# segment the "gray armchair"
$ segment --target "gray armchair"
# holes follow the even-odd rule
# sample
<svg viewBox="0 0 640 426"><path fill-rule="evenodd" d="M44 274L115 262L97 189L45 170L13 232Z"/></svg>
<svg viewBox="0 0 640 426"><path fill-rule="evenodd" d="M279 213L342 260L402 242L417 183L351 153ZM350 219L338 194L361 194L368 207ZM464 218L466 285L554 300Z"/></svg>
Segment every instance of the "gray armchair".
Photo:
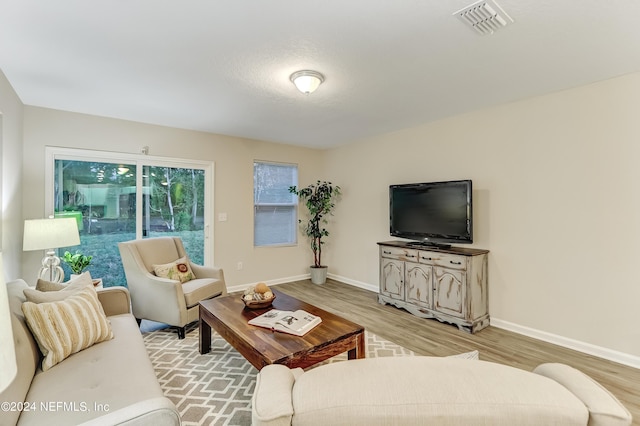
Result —
<svg viewBox="0 0 640 426"><path fill-rule="evenodd" d="M187 255L180 237L159 237L118 243L131 299L133 315L139 320L145 319L167 324L178 328L179 339L185 338L185 326L199 319L199 301L228 294L222 269L213 267L204 267L190 262L190 266L196 278L183 283L178 280L158 277L154 273L153 265L168 264Z"/></svg>

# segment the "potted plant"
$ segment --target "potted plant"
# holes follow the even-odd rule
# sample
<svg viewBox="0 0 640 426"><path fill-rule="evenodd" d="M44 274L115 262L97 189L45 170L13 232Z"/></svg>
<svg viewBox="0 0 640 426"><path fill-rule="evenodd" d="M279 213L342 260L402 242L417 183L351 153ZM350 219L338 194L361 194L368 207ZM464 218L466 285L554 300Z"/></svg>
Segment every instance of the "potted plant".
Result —
<svg viewBox="0 0 640 426"><path fill-rule="evenodd" d="M72 271L74 275L80 275L90 264L93 256L88 256L84 255L79 252L72 254L68 251L66 251L62 259L66 263L67 263Z"/></svg>
<svg viewBox="0 0 640 426"><path fill-rule="evenodd" d="M330 232L323 226L328 223L327 216L333 214L336 199L341 193L341 188L327 181L319 181L299 190L296 186L289 187L289 192L294 194L304 201L308 211L308 219L302 228L303 231L310 241L310 245L314 256L314 264L310 267L311 277L311 281L315 284L324 284L326 280L327 270L327 266L322 265L322 245L324 244L323 237L327 237ZM298 221L303 225L303 220Z"/></svg>

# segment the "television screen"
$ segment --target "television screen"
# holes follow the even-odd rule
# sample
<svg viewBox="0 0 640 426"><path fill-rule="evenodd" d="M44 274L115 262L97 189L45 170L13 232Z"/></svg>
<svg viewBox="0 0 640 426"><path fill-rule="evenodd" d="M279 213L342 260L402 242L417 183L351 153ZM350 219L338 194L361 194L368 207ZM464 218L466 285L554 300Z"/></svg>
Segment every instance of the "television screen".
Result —
<svg viewBox="0 0 640 426"><path fill-rule="evenodd" d="M461 243L473 243L472 222L472 185L471 180L391 185L389 190L390 198L390 229L391 235L435 244L452 242Z"/></svg>

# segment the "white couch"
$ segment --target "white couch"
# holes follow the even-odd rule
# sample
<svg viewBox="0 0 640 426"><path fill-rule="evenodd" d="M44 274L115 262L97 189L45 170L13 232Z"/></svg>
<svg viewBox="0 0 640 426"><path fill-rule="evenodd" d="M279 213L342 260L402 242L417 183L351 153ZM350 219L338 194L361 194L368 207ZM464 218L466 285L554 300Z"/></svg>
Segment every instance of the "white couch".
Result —
<svg viewBox="0 0 640 426"><path fill-rule="evenodd" d="M123 287L110 287L97 293L113 332L113 339L99 343L72 355L46 371L40 368L41 354L25 320L21 307L25 299L23 290L28 287L24 281L16 280L7 284L18 368L18 374L9 387L0 393L0 401L3 405L0 414L0 425L126 425L180 425L181 421L175 405L164 396L156 377L136 321L130 311L130 300L128 290Z"/></svg>
<svg viewBox="0 0 640 426"><path fill-rule="evenodd" d="M270 365L260 370L252 403L253 426L298 425L400 425L404 426L433 425L465 425L519 426L560 425L618 426L631 424L631 415L619 401L595 381L572 367L561 364L544 364L530 372L499 364L465 359L425 357L372 358L327 364L305 371L280 365Z"/></svg>

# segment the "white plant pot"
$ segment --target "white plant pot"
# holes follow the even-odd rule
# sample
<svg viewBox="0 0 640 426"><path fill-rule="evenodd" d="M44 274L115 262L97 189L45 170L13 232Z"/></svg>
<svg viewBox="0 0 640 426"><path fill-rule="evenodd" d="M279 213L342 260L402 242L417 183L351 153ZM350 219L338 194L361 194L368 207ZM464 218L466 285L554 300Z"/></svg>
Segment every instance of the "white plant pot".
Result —
<svg viewBox="0 0 640 426"><path fill-rule="evenodd" d="M70 280L74 279L75 278L79 277L83 274L72 274L74 273L70 274L69 279ZM89 275L89 279L93 279L92 278L89 272L87 271L85 272Z"/></svg>
<svg viewBox="0 0 640 426"><path fill-rule="evenodd" d="M91 279L93 283L95 288L103 288L103 283L101 278L97 279L93 279L88 271L84 272L87 273L89 277L89 279ZM69 281L73 279L81 276L81 274L70 274Z"/></svg>
<svg viewBox="0 0 640 426"><path fill-rule="evenodd" d="M310 267L311 282L314 284L320 285L325 284L326 281L328 268L326 266L316 267L312 267L314 266Z"/></svg>

